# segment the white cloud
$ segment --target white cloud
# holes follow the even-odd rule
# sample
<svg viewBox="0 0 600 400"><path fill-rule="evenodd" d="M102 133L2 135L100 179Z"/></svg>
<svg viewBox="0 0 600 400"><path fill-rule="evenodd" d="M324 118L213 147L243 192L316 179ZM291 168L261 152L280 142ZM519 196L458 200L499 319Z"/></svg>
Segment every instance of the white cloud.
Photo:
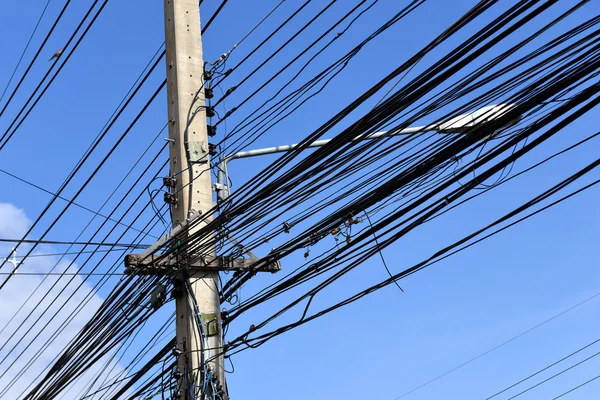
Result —
<svg viewBox="0 0 600 400"><path fill-rule="evenodd" d="M8 239L20 238L25 234L31 222L27 217L24 210L20 209L9 203L0 203L0 238L10 238Z"/></svg>
<svg viewBox="0 0 600 400"><path fill-rule="evenodd" d="M91 287L78 276L49 276L44 280L44 276L17 274L11 278L0 292L0 360L7 358L0 365L0 399L16 400L23 397L22 393L31 384L38 381L43 377L45 368L52 364L54 359L78 332L102 303L102 298L91 292ZM0 238L20 238L27 231L30 221L22 210L10 204L0 202ZM18 269L22 271L50 271L59 260L55 257L31 257ZM95 371L90 371L84 378L75 383L65 398L75 398ZM56 271L74 271L77 267L64 260L57 265ZM0 273L12 270L12 265L6 263L0 267ZM11 250L4 243L0 249L3 258ZM120 365L116 365L111 375L124 371ZM51 248L46 246L38 252L51 253ZM76 310L82 303L86 303L81 312L75 314ZM18 253L24 254L24 249ZM41 332L43 326L47 327Z"/></svg>

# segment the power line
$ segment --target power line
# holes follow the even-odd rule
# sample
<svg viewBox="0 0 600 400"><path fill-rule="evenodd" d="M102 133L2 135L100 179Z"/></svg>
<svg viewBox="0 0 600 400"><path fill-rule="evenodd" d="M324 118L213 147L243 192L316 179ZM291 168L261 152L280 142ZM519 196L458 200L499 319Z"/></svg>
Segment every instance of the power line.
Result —
<svg viewBox="0 0 600 400"><path fill-rule="evenodd" d="M24 73L9 97L6 103L0 112L0 116L2 116L28 74L36 60L58 24L65 12L71 1L72 0L67 0L53 24L42 42ZM2 96L4 98L4 92Z"/></svg>
<svg viewBox="0 0 600 400"><path fill-rule="evenodd" d="M106 156L102 159L97 167L93 170L91 174L82 185L81 185L76 193L51 224L43 233L40 240L44 238L58 221L63 216L70 206L83 191L85 188L102 167L131 130L135 124L149 107L151 103L155 100L166 84L166 79L157 89L146 103L141 110L112 147ZM55 201L57 197L54 197L48 204L32 225L24 236L25 237L29 234ZM78 171L82 164L81 162L76 170L72 172L65 182L61 187L57 193L58 196L66 187L66 184L73 178L75 173ZM4 287L9 280L10 276L8 276L0 285L0 290ZM25 258L35 250L35 245L28 252L25 256ZM84 161L93 153L89 151L85 156ZM104 131L103 135L105 135L112 124L110 124Z"/></svg>
<svg viewBox="0 0 600 400"><path fill-rule="evenodd" d="M294 170L281 177L276 181L270 184L269 188L277 188L277 191L282 193L289 189L285 187L297 187L299 183L306 179L304 176L309 176L308 173L304 173L304 171L313 168L320 168L322 174L326 174L326 170L322 165L316 166L315 162L319 162L318 157L324 157L325 153L325 148L328 148L330 151L333 150L335 145L345 144L348 143L341 138L346 137L358 137L358 135L368 135L369 131L365 132L364 128L361 125L361 129L356 129L356 132L351 131L347 131L337 137L341 139L337 139L330 142L332 143L313 154L315 155L309 157L301 163L296 166ZM335 224L339 224L339 220L354 212L358 209L364 208L366 206L364 204L360 205L356 203L348 205L344 210L339 210L336 214L332 215L330 219L326 222L322 223L321 227L316 227L305 231L304 236L301 240L309 240L309 235L313 236L313 232L317 231L321 231L321 229L328 231L335 228ZM411 82L411 86L404 88L401 93L396 94L395 97L397 99L401 99L404 103L412 101L406 97L411 95L417 98L422 95L415 92L414 88L415 84ZM299 153L302 149L302 144L297 151L292 152L287 155L282 157L275 163L270 166L271 170L268 170L270 175L276 168L281 167L284 163L288 162ZM387 195L381 190L382 186L380 185L373 184L373 187L378 187L377 192L374 192L374 196L369 201L371 204L378 200L374 197L375 195L379 198L383 198ZM451 141L455 143L455 147L460 144L463 148L466 148L466 145L470 145L478 141L468 142L463 140L461 144L458 140L454 140ZM403 66L395 71L395 75L401 73L403 69L413 64L412 59L407 61ZM390 192L395 191L398 186L398 181L394 181L386 184L387 187L390 188ZM391 75L381 82L371 90L371 93L378 89L390 79L394 77ZM376 144L363 145L361 149L362 152L360 154L358 149L354 152L356 155L361 154L365 151L370 147L374 147L373 146L378 143L372 142ZM454 57L458 57L462 55L465 51L469 51L469 46L464 46L460 48L460 50ZM261 181L254 180L252 183L254 187L268 179L268 174L263 173L263 175L267 175L263 179L261 176ZM344 159L338 158L335 165L338 166L344 163L348 163L350 160L350 158L346 158ZM520 14L522 10L518 8L514 8L510 11L516 15ZM311 137L307 138L304 143L308 142L312 139L318 137L317 132ZM332 169L327 172L330 176L335 176L339 181L338 174L334 174ZM290 180L286 181L286 179L290 179L294 173L302 173L302 175L297 175L297 178ZM512 139L513 143L519 141L517 140L522 140L523 135L520 137L516 136ZM398 148L404 144L401 140L397 146L393 147L389 150L390 154L393 148ZM244 221L240 221L240 225L248 226L248 220ZM382 104L381 108L388 108L390 101L387 101L386 104ZM450 63L452 59L451 57L447 57L443 60L447 63ZM417 59L422 58L422 54L418 54L412 58ZM497 25L497 27L504 26L499 18ZM421 160L419 165L420 169L424 169L422 167L425 160ZM471 80L478 76L474 74L468 77L469 80ZM528 92L526 88L522 96L528 96ZM439 44L442 40L438 39L432 43ZM501 150L496 150L491 154L500 154L499 151ZM233 215L231 210L228 210L228 214L230 217ZM355 165L352 166L360 169L361 164ZM239 193L245 188L242 188L242 190L238 190L236 197L239 197ZM288 251L293 251L291 246L289 250L286 249L285 255ZM333 179L326 183L330 184L333 183ZM507 120L513 117L506 115ZM533 100L529 100L529 104L533 104ZM493 131L494 127L489 127L485 129L492 129ZM274 201L270 207L275 207ZM499 86L496 90L503 90ZM366 97L364 96L361 99L363 102ZM319 183L322 188L323 183L322 181ZM421 80L424 78L418 77L417 80ZM485 66L480 70L485 71ZM253 218L255 220L260 216L258 216ZM491 155L486 158L490 159L492 155ZM246 205L241 205L240 208L244 207ZM363 161L363 165L365 165L366 161ZM535 84L534 86L539 86L539 84ZM391 108L395 110L398 108L394 107L395 108ZM354 125L354 126L358 126L358 123ZM308 181L306 181L306 185L308 185ZM448 187L447 183L444 187ZM296 243L301 244L297 240ZM312 180L313 183L317 180ZM272 209L265 208L271 211ZM340 116L341 119L344 116ZM537 126L536 129L540 129ZM419 173L416 170L415 173ZM388 220L392 220L389 217ZM330 225L324 225L325 223ZM429 71L427 74L430 75ZM473 44L471 47L475 46ZM357 103L355 102L353 106ZM431 152L433 155L433 150ZM460 111L456 111L456 113ZM409 123L409 121L405 123ZM371 112L374 113L375 111ZM326 127L329 128L330 126ZM505 146L501 147L504 148Z"/></svg>
<svg viewBox="0 0 600 400"><path fill-rule="evenodd" d="M399 396L394 398L394 400L398 400L434 382L471 363L504 346L541 327L586 303L597 298L600 294L600 292L574 305L528 329L490 349L443 373L408 391Z"/></svg>
<svg viewBox="0 0 600 400"><path fill-rule="evenodd" d="M78 272L74 273L66 272L55 273L49 272L34 272L20 271L14 275L19 276L76 276L123 276L127 274L121 273L92 273ZM11 273L0 272L0 275L10 275Z"/></svg>
<svg viewBox="0 0 600 400"><path fill-rule="evenodd" d="M286 0L282 0L270 11L241 39L235 44L234 48L236 48L242 44L250 35L268 19L285 1Z"/></svg>
<svg viewBox="0 0 600 400"><path fill-rule="evenodd" d="M391 277L393 276L389 268L388 267L382 252L380 248L379 250L379 254L382 261L384 267L389 276ZM373 230L373 226L369 216L365 211L365 215L368 221L371 228ZM375 232L373 232L373 236L376 244L379 249L379 242L378 240ZM404 291L398 283L397 281L394 281L394 283L402 293Z"/></svg>
<svg viewBox="0 0 600 400"><path fill-rule="evenodd" d="M87 250L77 251L57 253L41 253L31 254L28 258L51 257L55 257L59 256L62 257L70 255L91 254L96 253L100 253L116 251L123 251L119 248L113 249L105 249L93 250L85 251Z"/></svg>
<svg viewBox="0 0 600 400"><path fill-rule="evenodd" d="M228 1L229 0L223 0L215 12L211 17L204 27L202 29L201 33L204 34L205 32L212 23L214 20L216 18L223 8Z"/></svg>
<svg viewBox="0 0 600 400"><path fill-rule="evenodd" d="M47 0L47 1L39 17L29 38L11 75L0 97L0 103L1 103L18 69L29 46L46 11L51 0Z"/></svg>
<svg viewBox="0 0 600 400"><path fill-rule="evenodd" d="M89 23L73 46L71 50L68 54L64 54L57 58L34 90L26 102L0 139L0 151L3 149L35 107L72 55L95 22L106 5L109 0L104 0L96 12L92 17ZM77 34L84 24L86 20L93 10L99 0L94 0L84 17L80 22L75 30L68 40L64 47L66 50L75 38ZM46 85L39 94L27 112L23 113L35 96L36 92L38 91L52 71L54 66L60 60L64 60L60 65L55 74L51 77ZM19 120L22 114L24 116Z"/></svg>
<svg viewBox="0 0 600 400"><path fill-rule="evenodd" d="M40 186L0 168L0 172L5 174L24 183L37 189L53 196L64 201L70 202L68 199L55 193ZM95 215L108 220L112 222L118 222L114 219L106 216L85 206L81 205L76 202L72 202L73 205L79 208L94 214ZM118 224L130 229L138 231L137 228L131 226L121 222ZM154 238L158 238L150 233L147 234Z"/></svg>
<svg viewBox="0 0 600 400"><path fill-rule="evenodd" d="M67 245L102 246L121 247L130 248L145 248L150 247L150 245L144 244L132 244L118 243L96 242L84 242L62 241L43 240L27 239L14 239L0 238L0 242L16 243L39 244L63 245Z"/></svg>
<svg viewBox="0 0 600 400"><path fill-rule="evenodd" d="M553 398L553 400L559 399L560 398L582 387L594 381L599 378L600 378L600 375L599 375L595 377L587 381L586 381L579 385L563 393L558 396Z"/></svg>
<svg viewBox="0 0 600 400"><path fill-rule="evenodd" d="M600 352L596 352L590 356L566 368L544 380L512 396L508 400L516 398L545 383L553 379L590 360L599 355L600 355ZM494 397L498 394L502 393L507 390L529 379L567 359L594 344L600 341L599 339L581 348L544 368L525 378L515 384L488 398L488 399Z"/></svg>
<svg viewBox="0 0 600 400"><path fill-rule="evenodd" d="M351 216L367 212L401 191L403 203L387 215L371 223L346 245L323 253L273 285L235 306L227 318L226 327L241 314L302 284L310 285L310 289L299 298L281 307L229 343L228 356L250 347L257 347L276 336L360 298L480 241L483 234L516 218L589 172L591 168L560 183L501 219L437 253L413 270L401 272L329 308L308 314L310 302L315 295L368 258L378 253L417 227L427 222L540 145L598 104L599 85L593 82L555 109L544 109L523 127L504 130L508 123L532 110L567 89L574 89L600 67L600 59L594 52L592 39L588 39L563 52L557 45L535 50L511 63L509 57L528 43L529 37L445 88L440 85L464 71L465 66L476 62L515 31L525 26L549 7L550 2L521 1L483 27L477 24L477 32L371 110L348 125L344 121L384 86L402 76L416 61L474 20L493 5L494 1L482 1L448 30L305 138L296 151L281 157L235 193L213 221L207 221L216 208L191 223L185 236L170 239L153 254L158 260L178 254L183 247L193 263L223 236L232 234L250 249L288 234L264 260L276 261L299 249L315 245ZM134 336L152 314L147 308L149 294L158 284L170 286L168 277L125 277L117 283L100 309L50 366L27 396L28 400L54 398L92 366L90 359L99 360ZM385 137L368 143L358 141L384 126L399 130L416 120L430 117L436 112L454 115L497 100L509 101L515 108L485 127L475 127L462 136L447 137L423 148L416 145L424 135L394 142ZM158 370L170 349L160 356L156 355L129 380L115 388L114 399L131 389L138 396L167 389L162 381L170 372ZM326 133L337 129L344 125L330 143L299 162L297 158L309 144ZM265 327L296 305L305 309L301 319L291 324ZM233 275L220 292L225 296L253 275L247 272ZM501 128L503 134L482 151L482 138ZM471 101L469 94L492 82L494 87ZM324 204L314 206L315 214L306 213L308 206L337 190ZM222 245L223 256L235 256L240 250L232 245ZM20 371L21 377L43 351L27 360L27 367ZM202 341L202 321L197 322L197 339ZM457 159L471 160L453 171ZM203 372L202 367L196 371L179 371L186 376ZM352 180L362 168L368 169L359 180ZM351 59L350 55L338 65L339 69ZM198 309L193 302L187 305L196 313ZM325 279L317 285L312 283L319 277ZM506 224L486 238L507 228ZM31 350L16 357L29 357ZM517 222L536 214L537 210ZM299 224L307 220L306 228Z"/></svg>

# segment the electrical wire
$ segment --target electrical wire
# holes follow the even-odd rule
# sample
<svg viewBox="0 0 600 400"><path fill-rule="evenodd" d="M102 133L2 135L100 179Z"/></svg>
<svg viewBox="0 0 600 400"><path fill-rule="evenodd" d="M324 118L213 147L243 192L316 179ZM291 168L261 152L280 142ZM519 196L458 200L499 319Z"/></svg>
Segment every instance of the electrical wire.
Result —
<svg viewBox="0 0 600 400"><path fill-rule="evenodd" d="M1 103L21 63L38 28L44 16L49 4L51 0L47 0L47 1L39 17L29 38L16 64L14 69L0 97L0 103Z"/></svg>

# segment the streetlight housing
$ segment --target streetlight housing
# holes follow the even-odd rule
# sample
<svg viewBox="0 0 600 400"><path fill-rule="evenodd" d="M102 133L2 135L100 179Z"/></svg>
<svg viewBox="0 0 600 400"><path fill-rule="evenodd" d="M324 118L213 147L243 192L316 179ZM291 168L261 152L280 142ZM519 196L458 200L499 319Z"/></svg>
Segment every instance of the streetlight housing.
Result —
<svg viewBox="0 0 600 400"><path fill-rule="evenodd" d="M480 108L470 113L460 115L442 123L436 126L435 130L440 133L452 134L455 133L463 133L467 132L475 126L484 125L487 123L500 118L515 108L516 104L498 104ZM489 136L493 136L501 131L517 124L521 120L520 114L518 117L504 125Z"/></svg>

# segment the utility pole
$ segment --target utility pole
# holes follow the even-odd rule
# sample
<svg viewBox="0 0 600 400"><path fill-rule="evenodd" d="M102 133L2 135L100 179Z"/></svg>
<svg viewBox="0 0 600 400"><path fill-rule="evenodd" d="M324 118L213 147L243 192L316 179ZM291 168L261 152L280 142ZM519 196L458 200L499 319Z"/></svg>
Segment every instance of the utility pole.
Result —
<svg viewBox="0 0 600 400"><path fill-rule="evenodd" d="M142 253L125 255L125 274L140 275L167 275L173 280L176 309L176 345L178 392L176 399L187 400L202 398L209 400L229 400L225 381L223 333L220 307L219 284L219 271L232 271L249 270L253 273L262 272L276 273L282 269L279 261L272 261L270 257L258 258L234 239L220 230L220 234L251 257L217 256L212 235L206 238L203 248L209 248L203 254L189 254L186 237L194 234L212 220L213 201L207 126L204 81L210 79L203 63L199 8L197 0L164 0L169 131L170 176L163 181L168 190L164 199L170 206L173 229ZM150 302L160 308L165 288L159 285ZM183 243L174 251L165 251L172 242Z"/></svg>
<svg viewBox="0 0 600 400"><path fill-rule="evenodd" d="M204 93L204 69L202 51L200 16L197 0L164 0L169 128L170 175L178 177L171 206L173 228L184 222L192 211L204 213L213 208L211 174L201 172L209 167L208 140ZM190 391L199 392L204 366L200 360L213 360L206 364L225 388L223 345L218 284L218 270L203 269L184 272L179 278L192 290L183 290L184 295L176 299L176 341L179 354L178 366L181 375L180 392L182 399L191 399ZM202 336L198 330L198 321L202 321L206 340L202 343ZM215 258L214 247L206 256ZM191 235L202 226L198 226L186 233ZM197 304L199 317L195 311L191 304Z"/></svg>

